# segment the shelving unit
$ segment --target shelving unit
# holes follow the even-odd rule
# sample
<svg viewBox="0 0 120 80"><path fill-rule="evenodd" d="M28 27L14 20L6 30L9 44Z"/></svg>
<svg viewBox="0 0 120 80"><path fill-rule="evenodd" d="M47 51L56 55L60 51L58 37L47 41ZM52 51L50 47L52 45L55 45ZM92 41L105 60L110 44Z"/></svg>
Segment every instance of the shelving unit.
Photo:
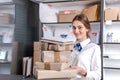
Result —
<svg viewBox="0 0 120 80"><path fill-rule="evenodd" d="M7 59L1 60L0 61L0 70L1 70L0 74L15 74L17 70L17 63L18 49L18 43L17 42L13 42L11 43L1 43L0 47L2 50L6 50L7 51L6 58Z"/></svg>
<svg viewBox="0 0 120 80"><path fill-rule="evenodd" d="M39 31L38 29L39 34L38 37L39 35L39 40L43 37L48 38L50 36L56 36L56 34L59 35L62 33L66 33L66 31L68 35L71 31L72 23L70 22L58 22L56 18L58 16L53 17L56 20L52 20L54 21L50 20L52 17L48 16L47 18L48 20L43 20L42 21L41 16L44 16L41 14L42 11L43 13L45 15L47 13L50 15L54 16L53 15L54 13L52 14L49 10L49 12L47 12L48 11L45 9L47 7L45 6L44 9L42 9L39 7ZM100 4L101 6L101 13L102 13L103 13L103 0L31 0L31 1L36 3L40 5L38 6L43 5L47 5L51 8L51 10L55 11L53 9L57 10L56 11L56 13L57 13L62 10L78 10L83 11L81 10L89 6L96 4ZM103 43L102 39L103 33L102 35L103 30L102 32L103 28L103 22L104 20L102 15L104 15L102 14L101 14L101 18L100 16L101 20L99 21L92 21L90 22L93 33L95 31L99 32L99 37L96 43L98 43L100 46L102 48L102 41ZM45 35L44 31L44 28L48 30L51 29L49 30L53 32L51 33L46 33ZM103 78L103 71L101 72L102 74L102 80ZM103 55L101 53L101 57L103 60L103 56L102 58ZM61 40L61 38L58 38L58 40ZM46 10L46 11L46 12L44 11L41 10L44 10ZM102 64L102 68L103 70L103 66ZM47 16L43 17L46 18L46 17ZM73 38L74 37L70 38L73 39ZM101 49L102 52L103 49Z"/></svg>
<svg viewBox="0 0 120 80"><path fill-rule="evenodd" d="M3 55L1 52L1 56L5 58L3 59L1 59L0 62L0 70L1 70L0 74L10 74L16 72L16 66L15 68L16 62L14 61L12 59L12 55L18 54L17 53L13 53L13 47L17 47L18 46L13 46L13 37L15 25L13 20L15 19L15 15L14 17L15 13L15 10L14 12L15 8L15 4L14 6L12 2L2 2L4 3L0 3L0 14L3 15L5 14L3 13L11 14L11 17L14 18L8 21L10 22L5 21L4 18L3 19L4 21L0 22L0 35L2 35L3 36L0 44L0 48L1 50L5 50L6 51ZM12 64L11 66L12 62L14 62L13 66L14 64L14 70L12 70ZM15 60L16 60L15 57L14 55L14 59ZM11 32L11 34L8 33ZM8 19L10 19L9 17ZM5 38L6 36L6 40ZM16 44L15 42L14 44ZM5 23L2 23L3 22ZM16 49L17 51L17 48ZM7 57L4 57L5 56Z"/></svg>
<svg viewBox="0 0 120 80"><path fill-rule="evenodd" d="M119 66L120 58L120 51L119 49L120 45L119 36L118 34L120 33L119 30L120 20L116 20L118 19L114 20L110 20L110 22L106 20L104 20L103 27L103 56L107 56L107 58L103 58L103 64L104 76L104 80L107 80L120 79L119 75L120 71L120 64ZM114 8L112 9L118 8L119 10L120 6L120 1L118 0L114 1L110 0L104 0L104 7L103 9L104 11L109 8ZM109 35L107 34L111 34L111 38ZM105 14L104 17L106 17Z"/></svg>
<svg viewBox="0 0 120 80"><path fill-rule="evenodd" d="M27 55L32 54L32 50L30 53L30 51L32 48L32 35L31 37L32 32L32 28L28 26L28 18L27 20L28 14L28 5L29 5L27 0L26 1L22 0L3 0L5 1L0 1L0 13L2 18L2 15L5 15L5 13L12 15L11 16L10 18L6 17L2 19L5 21L3 22L1 19L0 26L0 34L2 37L0 43L0 50L5 50L7 51L6 56L6 58L5 59L1 59L0 62L0 74L22 74L22 58ZM5 22L6 20L3 19L5 19L7 18L8 22Z"/></svg>
<svg viewBox="0 0 120 80"><path fill-rule="evenodd" d="M71 22L54 22L54 23L52 22L52 23L42 23L42 27L44 24L45 26L50 27L48 29L51 28L51 29L55 29L57 31L55 32L56 34L60 35L60 33L66 33L67 34L69 33L70 35L72 31L72 25ZM91 28L92 28L91 34L92 32L100 32L100 22L91 22ZM99 38L96 38L96 40L94 40L92 39L93 42L97 43L97 44L100 44L100 41L98 40L100 37ZM40 34L43 35L45 37L45 35L43 35L44 33L41 32ZM55 34L53 34L54 36ZM68 33L65 32L68 32ZM57 33L57 32L59 32ZM51 35L52 36L52 34ZM92 36L91 36L93 38ZM41 38L41 37L39 39ZM43 27L44 28L44 27ZM52 31L53 31L53 30ZM54 33L54 32L53 32ZM46 35L47 35L47 34ZM49 34L50 35L50 34ZM74 37L73 37L74 38ZM73 41L74 41L74 40Z"/></svg>
<svg viewBox="0 0 120 80"><path fill-rule="evenodd" d="M51 29L56 29L56 32L57 32L61 33L59 32L67 33L63 31L65 31L69 29L70 30L71 30L71 26L70 28L71 25L72 27L71 22L58 22L57 19L56 13L57 13L62 10L76 10L83 11L81 10L89 6L94 4L98 4L99 3L100 5L100 1L96 0L98 1L94 0L90 1L85 0L87 1L80 0L82 1L72 1L74 0L70 1L62 1L56 0L58 1L50 1L52 2L48 1L49 2L45 1L44 3L44 1L38 5L44 6L44 4L46 8L46 5L51 6L50 8L52 8L50 9L54 11L52 12L57 11L54 13L47 12L49 13L47 14L52 16L51 18L49 15L49 17L42 15L42 13L40 12L43 12L45 15L45 11L41 11L42 10L44 10L40 8L42 7L39 8L39 18L41 18L40 23L39 32L40 32L39 35L39 39L40 41L41 37L46 37L42 34L44 34L43 26L44 25L45 25L47 29L47 27L52 27ZM98 21L91 21L92 29L94 31L98 31L96 32L100 33L100 22ZM46 18L46 20L41 20L43 19L42 18L44 16L44 19ZM95 42L99 44L100 44L99 40L98 42ZM54 20L49 20L53 18L54 18ZM66 29L65 29L66 27L70 27ZM57 27L58 29L60 31L57 31ZM39 1L35 2L38 3L39 3ZM75 37L70 38L69 40L73 38ZM69 31L67 34L70 33ZM96 26L97 23L97 28ZM54 30L50 30L52 31ZM41 32L42 30L43 32ZM56 34L58 33L54 33ZM59 33L58 35L60 35Z"/></svg>

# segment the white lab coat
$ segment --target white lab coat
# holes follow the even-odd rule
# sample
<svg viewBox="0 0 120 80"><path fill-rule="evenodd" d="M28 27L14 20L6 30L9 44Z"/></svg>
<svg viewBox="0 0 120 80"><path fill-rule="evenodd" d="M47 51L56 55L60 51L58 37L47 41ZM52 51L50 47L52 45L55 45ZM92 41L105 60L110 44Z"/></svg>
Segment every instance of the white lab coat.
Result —
<svg viewBox="0 0 120 80"><path fill-rule="evenodd" d="M90 39L87 39L87 40L80 42L80 43L82 47L83 48L81 52L76 51L73 47L73 50L71 54L72 58L72 65L79 66L86 70L87 70L87 74L86 77L83 76L79 74L74 78L70 79L73 80L100 80L101 78L101 54L100 47L96 44L90 42Z"/></svg>

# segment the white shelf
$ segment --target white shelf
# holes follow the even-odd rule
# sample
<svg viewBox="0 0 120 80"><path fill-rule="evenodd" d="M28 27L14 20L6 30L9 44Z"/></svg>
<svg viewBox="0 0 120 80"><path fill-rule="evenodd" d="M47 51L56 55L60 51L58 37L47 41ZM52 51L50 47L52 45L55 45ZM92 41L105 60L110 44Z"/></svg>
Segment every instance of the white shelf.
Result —
<svg viewBox="0 0 120 80"><path fill-rule="evenodd" d="M0 3L12 2L14 0L0 0Z"/></svg>
<svg viewBox="0 0 120 80"><path fill-rule="evenodd" d="M48 3L52 3L57 2L55 3L60 2L73 2L71 3L76 2L80 0L29 0L34 2L37 3L41 3L39 2ZM81 4L84 5L91 3L97 2L101 0L89 0L91 1L87 0L81 0ZM63 6L62 4L61 6Z"/></svg>
<svg viewBox="0 0 120 80"><path fill-rule="evenodd" d="M13 45L17 45L19 43L15 41L14 42L8 43L0 43L0 46L3 46L4 45L8 47ZM8 45L10 46L7 46Z"/></svg>
<svg viewBox="0 0 120 80"><path fill-rule="evenodd" d="M85 1L79 1L67 2L56 3L52 3L51 2L52 6L57 7L62 7L69 6L67 7L75 6L80 5L78 6L83 6L95 3L100 2L96 0L90 0L92 1L87 0Z"/></svg>
<svg viewBox="0 0 120 80"><path fill-rule="evenodd" d="M104 73L103 71L104 75L102 76L104 76L103 80L119 80L120 78L120 70L116 69L104 69Z"/></svg>
<svg viewBox="0 0 120 80"><path fill-rule="evenodd" d="M111 5L116 4L120 4L120 0L105 0L106 4L113 4Z"/></svg>
<svg viewBox="0 0 120 80"><path fill-rule="evenodd" d="M119 32L120 34L119 28L120 30L119 24L120 26L120 20L112 20L109 22L110 21L106 21L108 22L104 21L103 26L103 56L107 56L109 58L103 58L103 71L104 75L102 76L104 76L103 80L116 80L120 79L120 48L119 50L120 46L120 39ZM104 9L103 13L106 9L110 8L115 9L113 8L118 8L119 10L120 6L120 0L104 0ZM112 36L112 37L109 36L113 35ZM104 13L103 14L104 16Z"/></svg>
<svg viewBox="0 0 120 80"><path fill-rule="evenodd" d="M0 24L0 28L14 28L15 26L15 24Z"/></svg>
<svg viewBox="0 0 120 80"><path fill-rule="evenodd" d="M108 68L109 68L113 69L111 68L116 69L120 69L120 63L119 65L120 59L116 59L104 58L103 61L103 67Z"/></svg>
<svg viewBox="0 0 120 80"><path fill-rule="evenodd" d="M10 64L12 62L4 60L0 60L0 64Z"/></svg>
<svg viewBox="0 0 120 80"><path fill-rule="evenodd" d="M71 1L69 0L32 0L30 1L37 2L51 2L62 1Z"/></svg>
<svg viewBox="0 0 120 80"><path fill-rule="evenodd" d="M108 8L119 8L120 6L120 0L105 0L105 9Z"/></svg>

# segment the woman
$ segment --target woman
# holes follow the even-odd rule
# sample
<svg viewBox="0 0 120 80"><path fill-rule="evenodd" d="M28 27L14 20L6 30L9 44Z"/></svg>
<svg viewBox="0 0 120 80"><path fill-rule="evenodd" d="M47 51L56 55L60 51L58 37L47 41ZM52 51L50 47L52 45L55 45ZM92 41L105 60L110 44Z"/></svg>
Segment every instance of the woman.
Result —
<svg viewBox="0 0 120 80"><path fill-rule="evenodd" d="M80 15L76 15L73 20L72 22L73 28L73 32L76 38L76 40L71 56L72 54L72 63L71 68L76 69L78 74L75 78L71 79L72 80L100 80L101 78L101 54L100 47L98 45L91 42L90 39L89 33L91 29L90 26L90 24L87 17L83 14L78 14Z"/></svg>

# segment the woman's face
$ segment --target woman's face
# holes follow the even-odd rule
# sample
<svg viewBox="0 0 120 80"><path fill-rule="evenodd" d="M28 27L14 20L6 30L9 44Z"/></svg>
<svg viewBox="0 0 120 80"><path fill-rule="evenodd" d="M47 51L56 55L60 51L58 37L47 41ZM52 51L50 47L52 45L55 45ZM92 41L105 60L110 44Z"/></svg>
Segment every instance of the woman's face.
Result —
<svg viewBox="0 0 120 80"><path fill-rule="evenodd" d="M75 36L77 40L78 41L82 41L86 39L87 39L87 34L88 30L84 25L83 23L77 20L73 22L73 28L72 29Z"/></svg>

